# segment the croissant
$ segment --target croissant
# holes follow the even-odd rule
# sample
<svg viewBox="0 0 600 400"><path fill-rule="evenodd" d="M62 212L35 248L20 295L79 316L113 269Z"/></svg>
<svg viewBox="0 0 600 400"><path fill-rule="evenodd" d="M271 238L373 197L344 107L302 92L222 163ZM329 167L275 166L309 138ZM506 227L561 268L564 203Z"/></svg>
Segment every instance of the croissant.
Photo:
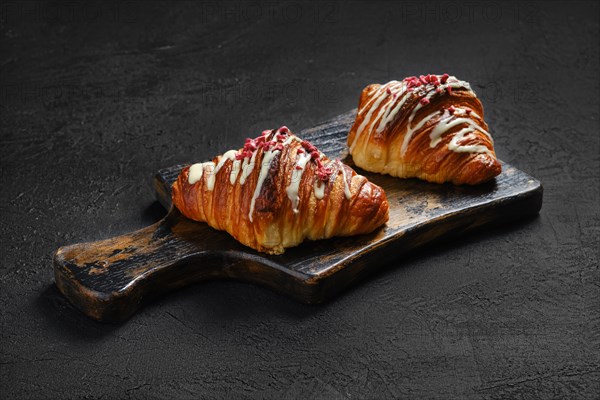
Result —
<svg viewBox="0 0 600 400"><path fill-rule="evenodd" d="M371 84L363 90L360 98L357 117L349 133L347 141L354 163L362 169L403 178L417 177L431 182L475 185L489 180L501 173L501 163L496 159L492 138L483 117L483 107L468 83L445 74L405 78L402 82L392 81L383 85Z"/></svg>
<svg viewBox="0 0 600 400"><path fill-rule="evenodd" d="M207 223L213 228L226 231L243 244L259 251L271 254L282 254L286 248L298 245L306 239L315 240L339 236L348 236L371 232L388 221L388 204L384 190L366 179L338 160L330 160L308 141L301 140L285 126L275 130L266 130L256 139L247 139L243 149L230 150L208 162L194 164L183 169L173 185L172 195L173 203L186 218Z"/></svg>

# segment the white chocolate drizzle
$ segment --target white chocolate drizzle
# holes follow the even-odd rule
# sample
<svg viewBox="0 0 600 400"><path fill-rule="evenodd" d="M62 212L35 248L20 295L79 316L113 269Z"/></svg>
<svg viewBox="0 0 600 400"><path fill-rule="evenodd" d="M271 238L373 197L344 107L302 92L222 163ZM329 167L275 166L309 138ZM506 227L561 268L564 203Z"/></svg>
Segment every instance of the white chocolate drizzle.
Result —
<svg viewBox="0 0 600 400"><path fill-rule="evenodd" d="M191 186L197 182L202 178L204 165L202 164L204 163L196 163L191 166L188 173L188 182Z"/></svg>
<svg viewBox="0 0 600 400"><path fill-rule="evenodd" d="M441 84L442 76L437 75L430 77L438 80L435 84L427 83L417 86L410 86L408 81L414 78L408 78L402 82L392 81L380 86L366 103L358 112L359 116L365 114L364 118L355 133L350 149L351 155L365 128L369 131L365 144L368 142L373 131L380 133L394 120L403 106L410 97L411 93L416 93L423 98L416 104L408 118L407 125L401 148L401 156L405 155L414 133L420 129L427 123L439 115L439 111L430 114L421 119L415 126L412 125L418 111L431 101L433 96L443 91L460 88L466 89L476 96L468 82L462 81L453 76L446 76L445 82ZM430 135L431 141L430 146L435 147L441 140L441 136L449 129L459 123L467 123L471 129L467 131L459 131L456 136L448 145L449 150L457 152L490 152L488 148L482 145L465 146L457 144L465 135L476 130L485 134L491 139L490 134L477 125L474 121L467 118L457 119L462 122L451 122L452 125L443 126L441 122L448 122L453 116L449 118L442 118L435 127ZM381 108L373 120L373 114L380 106ZM478 117L473 111L472 116Z"/></svg>
<svg viewBox="0 0 600 400"><path fill-rule="evenodd" d="M366 105L359 110L359 115L367 111L367 113L357 131L353 142L350 148L352 150L356 144L358 138L362 132L369 123L371 119L373 113L379 106L384 99L388 98L389 94L387 92L387 87L394 87L400 83L396 81L389 81L388 84L380 86L375 94L367 103Z"/></svg>
<svg viewBox="0 0 600 400"><path fill-rule="evenodd" d="M415 114L411 114L411 115L407 124L407 131L404 138L401 149L401 155L404 156L407 150L408 146L413 134L418 130L424 126L427 122L439 114L439 111L434 113L430 114L422 119L416 126L412 127L412 121ZM419 105L416 107L420 107L420 103Z"/></svg>
<svg viewBox="0 0 600 400"><path fill-rule="evenodd" d="M280 153L279 149L272 151L270 150L266 152L265 151L257 184L252 198L250 207L249 216L250 221L253 222L253 215L255 206L255 202L262 189L263 184L270 170L271 162L276 155Z"/></svg>
<svg viewBox="0 0 600 400"><path fill-rule="evenodd" d="M286 189L287 195L291 202L293 212L297 214L299 210L299 186L307 164L315 156L305 149L309 149L318 154L316 161L321 165L319 160L326 157L313 146L305 142L282 127L275 131L266 131L262 134L266 136L263 142L248 140L256 145L252 151L252 147L246 150L229 150L222 155L216 165L213 161L193 164L190 168L188 174L188 182L191 186L199 181L206 175L206 189L210 191L214 190L217 175L223 168L228 161L233 162L229 178L230 185L234 185L239 175L239 184L243 185L254 169L259 149L269 137L274 138L268 146L274 146L263 152L262 164L250 204L250 209L248 215L250 222L252 222L257 199L260 195L262 188L271 168L271 164L274 158L281 153L282 149L290 145L294 141L308 147L297 153L297 160L293 168L290 184ZM327 182L316 177L313 184L314 194L317 199L323 199ZM350 199L352 195L346 179L346 175L342 164L342 171L344 182L344 191L346 199ZM275 135L288 134L283 143L281 136Z"/></svg>
<svg viewBox="0 0 600 400"><path fill-rule="evenodd" d="M240 184L243 185L248 177L251 173L255 165L255 159L258 152L259 151L255 150L252 155L251 159L245 158L244 159L242 165L242 174L240 178Z"/></svg>
<svg viewBox="0 0 600 400"><path fill-rule="evenodd" d="M198 163L194 164L190 167L188 175L188 183L193 184L200 180L202 177L205 169L211 169L206 173L208 174L212 173L212 169L216 166L213 162L209 161L210 162Z"/></svg>
<svg viewBox="0 0 600 400"><path fill-rule="evenodd" d="M486 153L491 154L491 152L486 146L482 145L459 145L458 142L463 139L466 134L474 132L474 130L470 128L464 128L454 135L448 146L449 150L459 153Z"/></svg>
<svg viewBox="0 0 600 400"><path fill-rule="evenodd" d="M387 114L381 119L379 124L377 128L378 133L382 131L395 117L406 101L409 97L410 92L403 88L401 92L401 97L396 106L392 108L388 108Z"/></svg>
<svg viewBox="0 0 600 400"><path fill-rule="evenodd" d="M211 192L214 187L215 179L215 175L214 171L215 167L215 163L213 162L206 162L204 168L206 173L208 177L207 182L207 189Z"/></svg>
<svg viewBox="0 0 600 400"><path fill-rule="evenodd" d="M300 184L307 162L311 159L311 155L307 153L303 153L298 155L298 159L295 165L292 173L290 185L286 188L286 192L288 197L292 203L292 209L294 213L298 213L299 211L298 207L300 199L298 193Z"/></svg>
<svg viewBox="0 0 600 400"><path fill-rule="evenodd" d="M485 134L493 142L490 134L476 123L472 118L468 117L469 114L465 108L456 107L452 115L446 110L443 116L429 134L430 140L430 148L436 147L441 141L443 135L451 129L459 125L466 124L467 126L455 134L448 145L449 150L460 153L486 153L491 154L491 152L485 145L459 145L458 143L468 134L477 131ZM479 118L477 114L471 111L471 116Z"/></svg>
<svg viewBox="0 0 600 400"><path fill-rule="evenodd" d="M349 200L352 196L349 185L348 184L344 166L339 160L338 162L340 165L340 169L341 169L344 186L344 193L347 200Z"/></svg>
<svg viewBox="0 0 600 400"><path fill-rule="evenodd" d="M315 198L320 199L318 200L323 199L326 185L325 182L316 179L313 186Z"/></svg>
<svg viewBox="0 0 600 400"><path fill-rule="evenodd" d="M214 189L214 185L216 180L216 175L224 165L227 160L231 160L231 161L235 160L236 154L239 153L235 150L229 150L222 155L218 163L214 168L207 182L207 188L210 192Z"/></svg>
<svg viewBox="0 0 600 400"><path fill-rule="evenodd" d="M235 159L233 162L232 169L230 175L230 184L233 185L235 184L236 180L241 168L241 160Z"/></svg>

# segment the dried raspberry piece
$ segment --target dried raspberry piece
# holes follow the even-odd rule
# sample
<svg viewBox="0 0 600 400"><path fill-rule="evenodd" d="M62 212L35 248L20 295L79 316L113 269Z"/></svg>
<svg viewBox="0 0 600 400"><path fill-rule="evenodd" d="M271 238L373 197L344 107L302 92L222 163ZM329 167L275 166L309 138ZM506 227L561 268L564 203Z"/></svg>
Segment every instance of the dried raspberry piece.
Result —
<svg viewBox="0 0 600 400"><path fill-rule="evenodd" d="M413 87L417 87L422 85L422 83L420 79L414 76L410 77L408 77L404 79L404 83L405 81L407 84L407 89L412 89Z"/></svg>
<svg viewBox="0 0 600 400"><path fill-rule="evenodd" d="M319 180L323 181L327 180L329 176L333 173L332 169L328 167L321 166L317 171L317 175Z"/></svg>
<svg viewBox="0 0 600 400"><path fill-rule="evenodd" d="M302 146L309 152L311 152L318 151L316 147L309 142L305 140L302 141Z"/></svg>

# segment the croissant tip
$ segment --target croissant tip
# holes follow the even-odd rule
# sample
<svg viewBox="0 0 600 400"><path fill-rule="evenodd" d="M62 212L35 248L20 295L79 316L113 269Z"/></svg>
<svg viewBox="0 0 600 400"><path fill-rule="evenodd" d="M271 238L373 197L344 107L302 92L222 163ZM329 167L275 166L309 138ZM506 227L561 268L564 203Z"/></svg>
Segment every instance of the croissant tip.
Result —
<svg viewBox="0 0 600 400"><path fill-rule="evenodd" d="M462 177L459 177L457 184L478 185L492 180L502 172L502 165L494 156L487 154L479 154L468 163L464 168L465 172Z"/></svg>

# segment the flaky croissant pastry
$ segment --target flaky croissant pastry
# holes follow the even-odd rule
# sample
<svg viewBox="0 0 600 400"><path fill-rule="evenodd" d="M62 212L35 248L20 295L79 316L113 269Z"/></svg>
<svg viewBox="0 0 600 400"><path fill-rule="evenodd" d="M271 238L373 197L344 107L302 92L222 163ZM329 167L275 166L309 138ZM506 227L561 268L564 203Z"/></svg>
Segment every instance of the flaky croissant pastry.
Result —
<svg viewBox="0 0 600 400"><path fill-rule="evenodd" d="M484 121L482 105L468 83L446 74L405 78L402 82L392 81L383 85L373 84L366 87L361 94L357 117L348 135L348 144L354 163L363 169L403 178L417 177L435 183L451 182L455 184L477 184L490 180L501 172L501 163L496 159L492 138Z"/></svg>
<svg viewBox="0 0 600 400"><path fill-rule="evenodd" d="M239 150L230 150L209 162L196 164L184 168L173 185L172 198L174 204L186 218L206 222L213 228L226 231L243 244L260 251L272 254L282 254L287 247L296 246L306 239L316 240L338 236L348 236L371 232L388 221L388 204L383 190L339 161L330 160L311 144L298 138L285 127L274 130L264 131L257 139L247 139L244 147Z"/></svg>

